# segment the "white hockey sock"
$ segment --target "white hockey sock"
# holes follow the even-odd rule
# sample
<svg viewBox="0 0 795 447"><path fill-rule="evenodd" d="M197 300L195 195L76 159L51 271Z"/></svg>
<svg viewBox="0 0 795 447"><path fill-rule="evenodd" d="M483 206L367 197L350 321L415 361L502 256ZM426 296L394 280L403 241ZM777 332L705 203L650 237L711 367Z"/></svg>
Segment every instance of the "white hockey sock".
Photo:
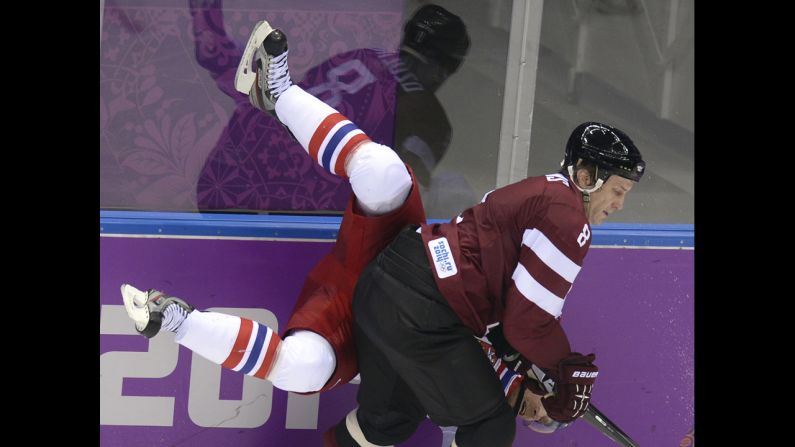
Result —
<svg viewBox="0 0 795 447"><path fill-rule="evenodd" d="M328 171L339 176L346 177L345 166L345 160L352 149L362 142L370 141L369 137L348 119L336 110L302 89L298 85L293 85L281 94L275 106L277 115L281 122L287 126L301 145L315 161Z"/></svg>
<svg viewBox="0 0 795 447"><path fill-rule="evenodd" d="M245 318L213 312L193 311L187 316L178 330L175 341L209 360L226 368L259 378L265 379L273 364L281 341L280 336L266 326Z"/></svg>
<svg viewBox="0 0 795 447"><path fill-rule="evenodd" d="M411 178L404 164L391 148L372 142L367 135L348 119L334 109L294 84L284 92L276 103L277 116L290 130L301 145L313 159L328 171L341 177L350 177L351 184L360 206L367 215L382 215L399 208L403 203L410 192L412 183ZM360 147L352 156L346 170L345 160L356 146Z"/></svg>

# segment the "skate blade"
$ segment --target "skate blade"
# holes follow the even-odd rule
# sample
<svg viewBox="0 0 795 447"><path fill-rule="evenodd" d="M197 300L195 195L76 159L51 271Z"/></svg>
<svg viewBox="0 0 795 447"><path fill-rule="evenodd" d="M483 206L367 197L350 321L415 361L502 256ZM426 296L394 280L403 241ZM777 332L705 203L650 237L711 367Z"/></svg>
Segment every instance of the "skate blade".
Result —
<svg viewBox="0 0 795 447"><path fill-rule="evenodd" d="M128 315L135 323L137 329L141 331L145 328L149 320L149 312L148 308L145 304L146 300L146 292L143 292L128 284L123 284L121 287L121 291L125 309Z"/></svg>
<svg viewBox="0 0 795 447"><path fill-rule="evenodd" d="M250 36L240 62L237 68L235 79L235 89L241 93L248 95L256 78L256 72L252 70L252 60L255 52L269 34L273 29L264 19L256 24Z"/></svg>

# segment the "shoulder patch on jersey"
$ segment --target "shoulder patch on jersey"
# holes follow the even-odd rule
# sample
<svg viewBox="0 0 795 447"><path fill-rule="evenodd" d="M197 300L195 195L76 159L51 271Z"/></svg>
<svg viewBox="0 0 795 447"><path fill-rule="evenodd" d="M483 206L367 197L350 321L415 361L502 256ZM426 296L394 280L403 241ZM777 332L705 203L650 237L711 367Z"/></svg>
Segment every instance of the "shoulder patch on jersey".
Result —
<svg viewBox="0 0 795 447"><path fill-rule="evenodd" d="M443 279L457 274L457 267L453 257L452 253L449 249L450 245L446 237L441 237L428 242L429 249L433 259L433 262L438 278Z"/></svg>

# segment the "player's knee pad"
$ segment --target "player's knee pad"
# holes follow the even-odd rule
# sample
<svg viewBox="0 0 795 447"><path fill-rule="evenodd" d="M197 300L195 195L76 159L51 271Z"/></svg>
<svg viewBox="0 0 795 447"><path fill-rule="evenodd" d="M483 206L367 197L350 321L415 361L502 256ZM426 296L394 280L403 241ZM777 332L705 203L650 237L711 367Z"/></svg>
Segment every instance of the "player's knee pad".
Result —
<svg viewBox="0 0 795 447"><path fill-rule="evenodd" d="M284 338L281 344L276 361L268 378L277 388L287 391L298 392L311 392L320 390L332 375L336 365L335 352L326 339L314 332L303 330L299 330Z"/></svg>
<svg viewBox="0 0 795 447"><path fill-rule="evenodd" d="M347 170L353 190L360 205L368 215L379 215L388 213L398 208L403 204L411 189L412 181L407 169L403 162L391 148L374 142L364 142L352 155Z"/></svg>

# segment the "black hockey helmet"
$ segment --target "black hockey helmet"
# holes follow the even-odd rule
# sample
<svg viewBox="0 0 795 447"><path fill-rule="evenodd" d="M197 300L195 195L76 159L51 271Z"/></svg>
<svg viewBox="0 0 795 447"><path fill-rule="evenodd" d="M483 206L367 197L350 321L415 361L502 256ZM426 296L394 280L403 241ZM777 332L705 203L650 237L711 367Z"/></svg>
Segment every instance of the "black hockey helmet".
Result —
<svg viewBox="0 0 795 447"><path fill-rule="evenodd" d="M623 131L611 126L596 122L585 122L576 127L571 134L566 145L565 157L561 164L564 171L576 165L577 161L581 159L594 163L597 167L597 180L606 181L610 175L617 175L638 182L645 171L645 164L639 151L630 138Z"/></svg>
<svg viewBox="0 0 795 447"><path fill-rule="evenodd" d="M418 9L404 27L404 33L402 45L410 48L426 58L437 61L451 73L457 70L469 49L470 41L465 24L458 16L438 5L428 4Z"/></svg>

